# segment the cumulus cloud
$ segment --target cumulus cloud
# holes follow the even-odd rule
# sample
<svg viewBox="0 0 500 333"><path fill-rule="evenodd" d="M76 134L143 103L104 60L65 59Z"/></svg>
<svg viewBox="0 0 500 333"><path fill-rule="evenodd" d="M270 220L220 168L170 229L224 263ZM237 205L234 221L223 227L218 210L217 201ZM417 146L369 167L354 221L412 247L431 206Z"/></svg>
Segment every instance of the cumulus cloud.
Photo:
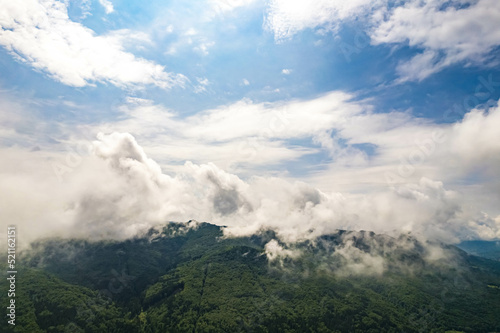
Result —
<svg viewBox="0 0 500 333"><path fill-rule="evenodd" d="M390 234L404 232L450 241L468 238L500 238L498 202L500 198L500 185L496 172L500 166L499 147L500 106L472 111L456 124L437 124L401 112L374 114L366 101L357 101L349 94L333 92L314 99L269 103L256 103L246 100L182 118L175 112L141 98L128 98L120 120L96 125L57 128L57 123L47 126L19 104L0 99L4 109L0 130L5 144L0 153L3 160L12 162L1 165L0 190L11 195L0 210L0 220L6 223L13 221L26 228L26 240L53 234L88 236L94 238L126 238L145 228L169 221L187 221L192 219L226 225L227 235L248 235L269 229L274 230L283 242L312 238L342 229L369 230ZM314 151L328 152L329 159L324 170L311 172L301 177L304 182L284 178L276 162L289 162L311 150L305 142L304 146L288 143L308 138L317 145ZM239 144L253 138L261 138L253 156L240 156ZM91 139L91 149L70 150L73 144L84 147L85 140L77 135L97 131L105 133ZM236 160L245 161L246 173L230 171L223 164L229 165ZM371 145L373 151L369 154L357 145ZM37 125L38 135L24 129Z"/></svg>
<svg viewBox="0 0 500 333"><path fill-rule="evenodd" d="M99 134L92 146L92 154L83 158L82 163L65 177L64 183L58 182L47 162L54 158L39 151L31 152L24 150L2 150L2 157L9 157L11 161L24 159L32 162L19 168L2 167L0 189L10 197L1 204L0 220L19 225L25 242L39 237L54 236L75 236L96 239L110 238L121 239L131 237L148 228L170 221L187 221L193 219L227 226L225 234L236 236L252 235L264 230L275 230L278 237L285 242L310 239L342 229L366 229L381 233L412 232L423 237L451 241L472 235L499 237L498 221L486 216L480 218L463 209L464 204L457 193L445 189L442 183L423 178L419 184L397 186L390 190L376 194L356 195L323 192L301 182L289 182L278 178L255 177L246 181L211 164L197 165L189 162L175 175L165 175L157 163L148 157L132 136L126 133ZM272 244L266 249L277 256L287 254ZM370 258L358 257L363 262Z"/></svg>
<svg viewBox="0 0 500 333"><path fill-rule="evenodd" d="M47 1L23 0L13 2L3 1L0 16L0 44L21 61L30 65L34 68L69 86L80 87L99 82L107 82L121 87L126 86L151 84L164 88L169 88L176 85L183 85L186 80L185 76L166 72L164 67L151 61L136 57L131 53L124 51L123 38L112 33L108 35L97 35L91 30L78 23L71 21L68 16L67 5L63 2L53 0ZM105 2L107 10L109 10L108 1Z"/></svg>
<svg viewBox="0 0 500 333"><path fill-rule="evenodd" d="M481 184L488 194L484 196L476 192L472 196L480 196L482 201L496 214L500 213L496 207L495 200L499 199L498 184L493 172L499 168L498 153L498 132L493 129L500 124L500 108L496 105L487 109L475 109L466 114L462 120L454 124L436 124L430 121L413 117L406 113L398 112L379 114L364 112L345 117L343 121L333 125L334 134L326 132L316 135L317 142L334 156L326 169L311 175L309 181L323 188L335 188L340 191L346 192L374 190L379 191L381 187L397 184L416 183L423 177L441 180L449 186L462 189L465 193ZM359 145L369 145L371 152L367 155L360 154Z"/></svg>
<svg viewBox="0 0 500 333"><path fill-rule="evenodd" d="M500 168L500 133L497 126L500 124L500 105L486 110L473 110L464 116L462 121L453 125L450 131L450 152L463 162L468 170L472 170L476 167L483 168L483 172L489 169L489 174L492 175Z"/></svg>

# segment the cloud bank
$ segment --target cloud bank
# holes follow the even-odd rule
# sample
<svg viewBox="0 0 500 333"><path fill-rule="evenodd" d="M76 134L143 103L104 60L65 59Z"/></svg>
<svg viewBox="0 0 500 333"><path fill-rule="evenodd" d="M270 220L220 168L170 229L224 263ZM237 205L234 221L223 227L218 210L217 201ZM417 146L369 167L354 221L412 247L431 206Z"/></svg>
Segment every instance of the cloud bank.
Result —
<svg viewBox="0 0 500 333"><path fill-rule="evenodd" d="M379 193L358 195L323 192L302 182L291 182L271 177L253 177L246 181L211 164L198 165L188 162L174 175L164 174L158 164L147 156L132 136L127 133L113 133L106 135L101 133L92 144L92 152L61 184L53 174L49 163L35 163L41 152L20 152L13 148L2 151L2 155L14 162L24 159L29 162L16 169L3 166L0 187L9 196L1 203L0 220L18 225L25 243L39 237L57 236L97 239L125 239L154 226L171 221L199 220L227 226L225 233L236 236L251 235L267 229L275 230L279 238L286 242L308 239L334 232L338 229L371 230L380 233L398 234L402 232L411 232L418 236L452 242L465 237L499 238L500 234L500 220L465 209L466 204L458 193L445 189L441 182L423 178L416 184L404 184Z"/></svg>
<svg viewBox="0 0 500 333"><path fill-rule="evenodd" d="M500 133L496 130L500 125L500 106L472 110L459 122L452 124L437 124L403 112L373 113L369 101L360 101L348 94L335 91L313 99L258 103L246 100L212 109L183 118L173 111L146 100L130 98L118 109L123 113L119 120L89 125L71 125L40 121L20 104L0 99L3 110L0 131L4 144L0 151L1 160L10 161L0 166L0 191L8 194L0 207L0 220L4 224L18 224L26 242L41 237L53 236L125 239L153 226L171 221L199 220L226 226L227 235L249 235L272 228L283 242L311 239L340 229L365 230L391 234L407 232L423 237L453 242L469 238L495 239L500 237L500 185L496 173L500 166ZM281 172L282 165L307 156L320 151L326 159L321 169L311 169L298 181ZM102 132L88 142L82 135ZM36 124L37 134L30 130Z"/></svg>

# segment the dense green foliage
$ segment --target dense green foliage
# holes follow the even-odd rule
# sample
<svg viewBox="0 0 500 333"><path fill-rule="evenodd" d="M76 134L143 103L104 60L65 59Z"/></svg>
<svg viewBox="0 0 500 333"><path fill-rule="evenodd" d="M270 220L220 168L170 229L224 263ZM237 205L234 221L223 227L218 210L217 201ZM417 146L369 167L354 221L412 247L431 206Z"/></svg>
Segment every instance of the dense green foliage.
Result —
<svg viewBox="0 0 500 333"><path fill-rule="evenodd" d="M441 247L453 255L444 261L428 262L425 258L425 247L409 237L398 240L362 232L350 237L355 249L385 258L386 269L377 273L367 271L357 274L342 268L347 264L340 258L331 255L345 242L345 232L323 237L316 241L297 244L294 250L301 250L301 256L269 261L264 252L264 245L275 236L272 232L249 238L225 239L219 227L205 223L194 229L187 229L182 225L170 224L160 232L151 231L147 236L121 242L90 242L78 240L51 240L35 244L18 270L17 322L16 329L6 328L5 332L312 332L500 332L500 263L468 255L454 247ZM6 281L1 281L1 292L5 295Z"/></svg>
<svg viewBox="0 0 500 333"><path fill-rule="evenodd" d="M138 326L135 320L131 320L131 315L114 305L112 301L87 288L67 283L51 275L39 270L26 267L22 267L17 274L16 289L16 326L6 325L6 319L2 325L2 332L91 332L133 332ZM6 295L7 284L3 280L1 286L2 294ZM8 299L3 297L2 308L6 308Z"/></svg>

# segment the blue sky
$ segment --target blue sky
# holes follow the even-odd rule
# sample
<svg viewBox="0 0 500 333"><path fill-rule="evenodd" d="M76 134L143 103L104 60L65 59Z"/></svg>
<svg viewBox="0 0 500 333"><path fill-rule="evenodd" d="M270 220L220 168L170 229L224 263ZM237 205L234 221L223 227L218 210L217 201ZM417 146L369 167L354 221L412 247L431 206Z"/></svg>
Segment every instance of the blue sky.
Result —
<svg viewBox="0 0 500 333"><path fill-rule="evenodd" d="M354 1L215 0L146 2L105 0L93 1L22 0L11 3L3 0L0 15L0 108L2 122L0 141L3 156L24 166L5 165L2 170L4 191L11 191L18 180L19 198L27 190L35 207L42 205L32 188L58 188L61 206L74 205L70 218L57 209L45 211L44 216L62 215L73 226L90 213L82 211L82 198L91 196L81 182L106 173L98 168L115 168L114 162L137 156L142 168L161 169L161 177L179 181L178 191L186 191L184 180L207 195L201 211L189 213L188 203L170 203L181 210L152 207L133 196L127 199L140 209L159 211L155 218L140 216L152 221L195 218L220 223L234 222L235 230L254 231L263 227L283 227L276 220L288 221L297 230L311 230L307 217L322 232L341 227L364 228L384 232L394 229L434 235L451 240L470 238L500 238L499 122L500 74L500 4L496 0ZM115 216L111 213L90 218L96 224L126 225L136 231L137 215ZM262 200L290 201L283 216L263 208ZM227 204L236 210L217 212L215 201L225 196L220 193L233 193ZM18 206L13 205L1 219L18 219ZM324 199L308 201L310 191L319 191ZM309 212L293 203L304 201L313 203ZM278 186L284 197L264 194ZM115 180L126 187L128 177ZM402 209L388 208L399 202ZM367 221L375 213L377 222ZM420 217L407 216L412 210ZM105 144L107 153L98 153ZM161 190L156 197L168 195ZM250 212L257 212L252 222Z"/></svg>

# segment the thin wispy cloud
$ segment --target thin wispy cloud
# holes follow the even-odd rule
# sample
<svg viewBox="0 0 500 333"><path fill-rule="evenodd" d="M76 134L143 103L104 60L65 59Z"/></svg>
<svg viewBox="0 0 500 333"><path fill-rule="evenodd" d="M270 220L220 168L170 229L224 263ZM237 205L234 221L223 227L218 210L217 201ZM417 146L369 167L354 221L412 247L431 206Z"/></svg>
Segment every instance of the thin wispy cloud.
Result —
<svg viewBox="0 0 500 333"><path fill-rule="evenodd" d="M498 19L500 15L500 2L492 0L481 0L473 3L461 1L451 1L445 5L438 1L411 1L390 11L388 19L379 21L371 33L371 37L374 44L388 43L408 45L422 50L421 54L415 56L409 61L400 63L398 70L402 80L422 80L446 67L460 62L477 65L487 65L494 59L489 53L500 46L500 23Z"/></svg>
<svg viewBox="0 0 500 333"><path fill-rule="evenodd" d="M212 5L215 11L224 13L225 12L229 12L236 9L250 5L258 1L256 0L211 0L210 2Z"/></svg>
<svg viewBox="0 0 500 333"><path fill-rule="evenodd" d="M299 32L310 28L335 34L343 23L351 23L357 20L361 22L373 45L390 44L396 46L414 48L420 52L409 60L401 61L396 70L400 77L398 82L422 80L435 73L457 63L468 65L495 66L495 57L490 53L500 46L499 24L500 6L496 0L465 1L457 0L447 2L439 1L408 1L392 4L387 1L316 1L309 3L298 1L288 1L274 0L269 2L266 20L266 27L273 32L277 42L283 42L290 39Z"/></svg>

